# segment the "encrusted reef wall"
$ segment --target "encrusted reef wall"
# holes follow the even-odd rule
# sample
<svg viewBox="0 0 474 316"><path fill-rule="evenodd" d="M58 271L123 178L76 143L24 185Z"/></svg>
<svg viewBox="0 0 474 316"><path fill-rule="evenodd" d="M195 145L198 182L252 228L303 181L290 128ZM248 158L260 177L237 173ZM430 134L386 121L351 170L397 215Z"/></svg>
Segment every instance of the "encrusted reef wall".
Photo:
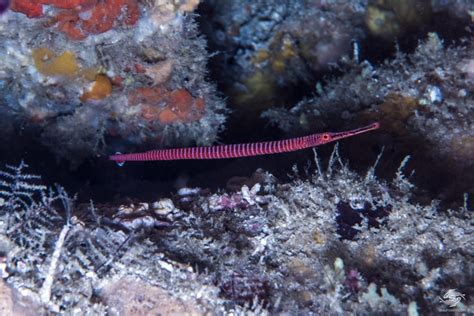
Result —
<svg viewBox="0 0 474 316"><path fill-rule="evenodd" d="M192 12L200 1L130 1L126 0L88 1L44 1L14 0L9 10L0 16L0 96L1 128L12 135L22 129L23 133L29 133L48 146L59 156L76 163L94 155L147 147L151 142L155 147L169 145L212 144L225 121L225 107L222 100L216 97L214 86L206 81L207 46L197 31Z"/></svg>
<svg viewBox="0 0 474 316"><path fill-rule="evenodd" d="M0 288L2 296L0 310L25 314L26 307L35 313L160 313L225 314L232 311L237 314L314 313L320 314L371 313L423 314L448 309L438 298L454 286L465 297L456 307L457 311L472 311L473 275L472 213L465 206L457 210L441 210L435 201L425 207L410 202L413 186L403 175L405 159L390 184L375 178L376 165L362 177L349 170L335 150L327 170L311 175L310 179L281 184L271 175L259 169L245 186L233 192L211 192L197 188L182 188L171 198L149 203L135 203L114 207L94 204L80 205L60 186L49 189L39 183L37 177L28 175L26 165L10 166L1 172L0 209L0 253L3 283Z"/></svg>

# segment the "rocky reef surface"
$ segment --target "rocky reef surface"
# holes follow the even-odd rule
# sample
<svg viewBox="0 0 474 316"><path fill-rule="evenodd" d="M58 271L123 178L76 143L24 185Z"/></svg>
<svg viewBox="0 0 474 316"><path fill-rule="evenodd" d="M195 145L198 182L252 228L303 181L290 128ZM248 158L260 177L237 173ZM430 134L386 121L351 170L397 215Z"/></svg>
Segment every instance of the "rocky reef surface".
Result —
<svg viewBox="0 0 474 316"><path fill-rule="evenodd" d="M0 216L2 267L2 291L8 299L2 300L2 310L8 313L48 312L133 314L140 313L237 314L312 313L398 313L415 315L445 308L438 298L453 285L462 293L472 294L473 245L472 214L465 205L457 210L441 209L436 201L424 206L410 202L413 187L402 171L408 159L404 160L391 182L382 181L375 176L376 164L363 176L352 172L339 158L337 146L325 171L316 160L318 172L301 181L295 168L295 181L282 183L269 173L259 170L239 190L232 192L211 192L198 188L182 188L171 197L150 203L131 203L119 206L80 204L60 186L51 189L41 185L38 177L27 174L26 165L8 166L1 174L1 211ZM456 307L459 312L473 310L471 300L463 301Z"/></svg>
<svg viewBox="0 0 474 316"><path fill-rule="evenodd" d="M335 126L342 126L347 122L365 122L375 120L380 121L383 126L384 140L385 146L395 153L417 152L416 168L427 179L425 182L433 181L431 169L435 168L449 177L458 177L463 180L455 184L449 184L450 180L440 179L436 181L445 183L439 194L440 198L460 189L473 195L474 171L474 111L473 70L474 54L472 38L463 45L452 47L446 47L436 33L430 33L427 39L421 41L414 52L409 55L400 52L392 59L377 67L367 62L354 66L343 75L329 82L320 92L318 96L303 100L291 108L275 108L265 111L262 116L289 134L316 129L329 129ZM427 169L427 161L431 162Z"/></svg>

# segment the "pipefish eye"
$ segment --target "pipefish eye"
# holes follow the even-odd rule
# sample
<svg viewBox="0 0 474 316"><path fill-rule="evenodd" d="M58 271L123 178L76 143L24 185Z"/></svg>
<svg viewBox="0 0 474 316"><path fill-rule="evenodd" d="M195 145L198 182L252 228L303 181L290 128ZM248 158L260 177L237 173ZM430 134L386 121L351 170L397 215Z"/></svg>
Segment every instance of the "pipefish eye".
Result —
<svg viewBox="0 0 474 316"><path fill-rule="evenodd" d="M331 140L331 135L328 133L324 133L323 135L322 133L322 137L321 135L323 141L327 141Z"/></svg>

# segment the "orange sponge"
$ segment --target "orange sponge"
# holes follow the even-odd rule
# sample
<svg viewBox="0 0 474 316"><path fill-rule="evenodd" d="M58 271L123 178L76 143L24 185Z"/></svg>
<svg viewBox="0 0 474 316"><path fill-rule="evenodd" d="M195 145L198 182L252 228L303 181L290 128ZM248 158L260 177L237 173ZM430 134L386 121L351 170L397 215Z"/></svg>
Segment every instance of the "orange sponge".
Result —
<svg viewBox="0 0 474 316"><path fill-rule="evenodd" d="M43 47L33 49L32 54L35 65L39 72L44 75L51 76L73 76L77 74L79 67L75 55L70 51L64 51L60 56L55 56L54 52L50 49Z"/></svg>
<svg viewBox="0 0 474 316"><path fill-rule="evenodd" d="M83 94L80 99L84 102L84 101L91 100L100 100L105 98L109 96L112 92L112 85L110 79L105 75L99 74L101 75L97 75L94 83L91 89Z"/></svg>
<svg viewBox="0 0 474 316"><path fill-rule="evenodd" d="M185 89L179 89L172 91L167 91L159 87L140 88L131 93L129 97L129 101L132 106L141 106L141 116L145 119L151 121L158 121L164 124L167 124L175 122L188 122L200 119L204 113L205 103L203 98L195 98Z"/></svg>

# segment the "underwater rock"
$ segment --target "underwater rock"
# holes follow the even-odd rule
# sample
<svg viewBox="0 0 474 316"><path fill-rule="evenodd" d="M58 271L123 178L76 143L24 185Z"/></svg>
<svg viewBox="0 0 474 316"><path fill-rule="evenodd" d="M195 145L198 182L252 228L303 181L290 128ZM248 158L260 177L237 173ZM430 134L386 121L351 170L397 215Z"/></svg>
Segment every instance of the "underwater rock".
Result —
<svg viewBox="0 0 474 316"><path fill-rule="evenodd" d="M119 151L132 151L152 144L183 146L193 144L210 145L223 126L226 111L223 101L217 97L214 86L206 80L206 64L208 56L205 42L199 35L191 13L200 1L156 1L152 2L79 0L74 2L62 1L40 1L20 0L14 1L11 9L1 16L0 35L0 89L5 92L0 95L0 109L2 116L10 118L5 123L20 129L35 141L45 143L59 157L65 158L75 165L92 156ZM151 94L160 96L153 102L136 103L136 91L141 91L144 99Z"/></svg>
<svg viewBox="0 0 474 316"><path fill-rule="evenodd" d="M135 279L130 277L124 276L123 278L105 281L103 286L99 292L99 296L109 307L108 313L116 315L143 315L147 314L162 315L204 315L204 312L196 308L196 302L187 302L178 297L174 297L174 295L165 289L151 285L139 279Z"/></svg>

